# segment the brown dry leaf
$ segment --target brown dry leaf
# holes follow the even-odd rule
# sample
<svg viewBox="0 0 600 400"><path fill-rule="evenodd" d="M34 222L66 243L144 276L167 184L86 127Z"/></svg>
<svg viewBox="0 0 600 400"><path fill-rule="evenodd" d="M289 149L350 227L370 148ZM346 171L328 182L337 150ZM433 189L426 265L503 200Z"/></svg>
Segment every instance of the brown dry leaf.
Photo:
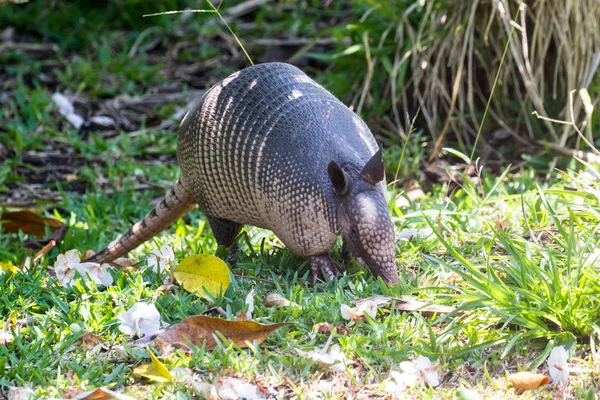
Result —
<svg viewBox="0 0 600 400"><path fill-rule="evenodd" d="M358 307L365 303L371 303L377 306L378 307L384 305L388 303L392 300L396 300L395 298L387 296L381 295L376 295L363 299L359 299L355 301L355 305Z"/></svg>
<svg viewBox="0 0 600 400"><path fill-rule="evenodd" d="M526 371L522 371L510 375L508 378L510 385L519 391L529 390L538 388L544 385L549 382L549 377L545 375L535 373Z"/></svg>
<svg viewBox="0 0 600 400"><path fill-rule="evenodd" d="M82 260L88 259L89 258L96 254L96 252L92 250L88 249L83 253Z"/></svg>
<svg viewBox="0 0 600 400"><path fill-rule="evenodd" d="M247 313L242 310L241 310L236 313L235 318L236 321L244 321L248 320L248 317Z"/></svg>
<svg viewBox="0 0 600 400"><path fill-rule="evenodd" d="M265 296L264 301L263 303L265 307L285 307L291 305L290 301L281 295L277 293L270 293Z"/></svg>
<svg viewBox="0 0 600 400"><path fill-rule="evenodd" d="M345 335L350 334L352 331L348 326L340 324L333 324L326 322L322 322L314 325L313 327L313 331L327 335L330 335L334 328L338 333Z"/></svg>
<svg viewBox="0 0 600 400"><path fill-rule="evenodd" d="M454 307L442 305L427 305L427 303L411 298L398 298L380 295L376 295L365 299L361 299L354 301L357 307L367 302L376 304L379 307L393 301L395 304L395 309L400 311L411 312L419 312L425 316L431 316L435 314L447 314L455 311ZM463 313L456 313L456 315L460 315Z"/></svg>
<svg viewBox="0 0 600 400"><path fill-rule="evenodd" d="M119 257L111 262L111 265L116 266L120 268L127 268L132 267L138 262L135 260L130 258L124 257ZM135 268L132 269L135 271Z"/></svg>
<svg viewBox="0 0 600 400"><path fill-rule="evenodd" d="M101 337L92 333L88 331L86 331L79 339L82 346L89 350L90 350L97 346L98 345L104 344L105 342Z"/></svg>
<svg viewBox="0 0 600 400"><path fill-rule="evenodd" d="M413 299L394 299L396 303L395 304L395 309L400 311L411 312L420 312L424 316L428 317L437 314L448 314L453 312L456 310L454 307L442 305L426 305L427 303L423 302ZM462 315L462 312L457 312L456 315Z"/></svg>
<svg viewBox="0 0 600 400"><path fill-rule="evenodd" d="M103 387L91 391L82 393L72 399L76 400L107 400L111 399L122 400L134 400L134 398L126 395L115 392Z"/></svg>
<svg viewBox="0 0 600 400"><path fill-rule="evenodd" d="M68 229L65 225L65 227L60 228L54 232L48 237L44 239L33 239L22 242L22 246L27 248L34 249L40 249L44 250L48 246L52 246L52 242L55 245L61 242L65 237ZM42 252L37 252L36 256Z"/></svg>
<svg viewBox="0 0 600 400"><path fill-rule="evenodd" d="M507 230L511 228L512 226L512 222L504 217L503 215L495 215L492 219L495 223L495 230L500 231Z"/></svg>
<svg viewBox="0 0 600 400"><path fill-rule="evenodd" d="M75 173L71 174L67 174L65 177L66 181L68 182L72 182L77 180L78 179L78 175Z"/></svg>
<svg viewBox="0 0 600 400"><path fill-rule="evenodd" d="M0 330L0 345L6 345L14 341L14 336L10 333L6 331L2 330Z"/></svg>
<svg viewBox="0 0 600 400"><path fill-rule="evenodd" d="M444 273L441 277L442 280L452 285L455 285L459 283L464 281L464 279L457 273L452 271L450 272Z"/></svg>
<svg viewBox="0 0 600 400"><path fill-rule="evenodd" d="M216 342L213 336L216 332L219 332L230 341L243 348L247 346L246 342L251 342L255 341L261 343L275 330L283 326L288 325L288 323L282 323L266 325L257 323L253 321L232 321L200 315L195 315L187 318L172 326L158 336L155 340L158 345L172 345L176 344L180 345L187 346L188 341L199 347L206 341L206 345L209 350L216 346Z"/></svg>
<svg viewBox="0 0 600 400"><path fill-rule="evenodd" d="M45 225L48 225L51 232L55 232L62 228L66 228L65 224L53 218L46 218L41 216L30 210L21 210L23 211L4 212L0 218L0 221L2 228L5 232L16 233L20 230L27 234L43 237L45 236Z"/></svg>

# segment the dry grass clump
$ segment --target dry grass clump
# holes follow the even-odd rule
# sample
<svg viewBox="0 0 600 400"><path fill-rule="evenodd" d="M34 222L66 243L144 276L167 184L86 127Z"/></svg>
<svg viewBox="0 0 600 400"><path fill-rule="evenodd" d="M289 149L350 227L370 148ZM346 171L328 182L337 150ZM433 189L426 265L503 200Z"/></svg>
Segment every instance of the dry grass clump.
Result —
<svg viewBox="0 0 600 400"><path fill-rule="evenodd" d="M487 133L500 128L524 144L546 139L562 147L577 133L573 125L556 123L535 117L534 110L542 117L585 124L585 113L580 97L570 92L600 82L597 73L600 62L600 3L596 0L542 0L523 2L512 0L474 0L453 2L443 1L428 1L388 15L396 19L385 30L388 44L392 38L395 46L392 68L382 93L390 93L396 130L403 134L409 126L403 115L414 114L417 106L436 145L434 156L447 133L453 133L463 148L472 147L505 50L506 56L498 77L498 84L490 105L488 119L482 132ZM357 109L362 109L370 81L374 90L373 61L367 50L367 67ZM409 62L408 81L402 82L403 65ZM372 14L390 10L385 7L372 7ZM599 96L591 90L594 105ZM407 40L414 45L407 50ZM578 138L571 146L579 146ZM485 143L485 134L480 143Z"/></svg>
<svg viewBox="0 0 600 400"><path fill-rule="evenodd" d="M425 17L416 35L417 43L442 31L447 33L423 47L412 59L413 87L432 136L439 144L448 130L468 144L472 144L479 126L483 109L488 97L509 37L511 38L503 68L498 75L500 84L490 105L490 118L518 140L532 141L542 138L563 145L576 133L572 125L558 125L546 120L535 121L532 112L536 111L542 116L560 120L582 122L585 116L581 100L575 97L571 108L570 92L583 87L587 88L598 78L596 74L600 61L600 3L595 0L541 0L525 3L512 0L497 0L489 1L476 0L469 2L456 2L448 9L433 9L434 2L428 2Z"/></svg>

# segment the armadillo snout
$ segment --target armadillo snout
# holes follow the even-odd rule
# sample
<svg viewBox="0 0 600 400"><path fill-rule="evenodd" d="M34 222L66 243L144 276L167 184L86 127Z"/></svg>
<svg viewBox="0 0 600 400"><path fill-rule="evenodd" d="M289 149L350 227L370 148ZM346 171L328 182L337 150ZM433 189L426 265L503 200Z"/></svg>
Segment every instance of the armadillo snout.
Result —
<svg viewBox="0 0 600 400"><path fill-rule="evenodd" d="M352 239L354 245L374 275L379 276L388 283L395 283L399 282L395 258L395 237L394 228L390 218L384 198L379 192L374 191L357 194L351 212L351 220L354 225L353 229L356 234Z"/></svg>

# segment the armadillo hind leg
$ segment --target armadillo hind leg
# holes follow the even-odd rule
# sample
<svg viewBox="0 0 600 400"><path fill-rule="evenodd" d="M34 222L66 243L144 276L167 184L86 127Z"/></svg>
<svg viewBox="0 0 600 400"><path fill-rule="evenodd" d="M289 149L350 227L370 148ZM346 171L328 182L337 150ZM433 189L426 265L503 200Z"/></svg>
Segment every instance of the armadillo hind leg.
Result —
<svg viewBox="0 0 600 400"><path fill-rule="evenodd" d="M232 247L243 226L243 225L229 220L212 217L207 215L207 219L218 245L223 246L230 249L227 259L230 265L235 266L237 259L237 255L239 248L237 243Z"/></svg>
<svg viewBox="0 0 600 400"><path fill-rule="evenodd" d="M233 244L241 230L243 225L229 220L212 217L207 215L207 219L211 228L213 234L219 246L229 247Z"/></svg>
<svg viewBox="0 0 600 400"><path fill-rule="evenodd" d="M344 263L349 262L353 255L353 253L350 240L344 238L343 241L341 252L341 258Z"/></svg>
<svg viewBox="0 0 600 400"><path fill-rule="evenodd" d="M312 257L311 262L311 269L313 276L313 284L316 284L321 277L331 280L336 276L339 272L333 261L331 259L327 254L323 255Z"/></svg>
<svg viewBox="0 0 600 400"><path fill-rule="evenodd" d="M195 207L196 203L180 179L176 183L173 188L168 191L164 199L151 211L141 220L134 224L131 229L116 240L112 242L105 248L94 255L83 261L87 262L92 262L105 263L110 262L124 255L160 232L166 229L172 224L190 211Z"/></svg>
<svg viewBox="0 0 600 400"><path fill-rule="evenodd" d="M341 258L344 263L346 263L350 261L352 257L354 257L358 263L364 263L363 259L357 255L352 246L352 242L348 239L344 238L343 241L341 252Z"/></svg>

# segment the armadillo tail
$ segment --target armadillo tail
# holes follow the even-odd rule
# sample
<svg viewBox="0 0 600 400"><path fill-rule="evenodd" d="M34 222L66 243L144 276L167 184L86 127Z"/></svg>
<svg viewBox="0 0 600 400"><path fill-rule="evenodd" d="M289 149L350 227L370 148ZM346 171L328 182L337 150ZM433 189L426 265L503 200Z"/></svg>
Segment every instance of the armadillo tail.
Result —
<svg viewBox="0 0 600 400"><path fill-rule="evenodd" d="M131 229L116 240L112 242L105 248L83 261L102 263L110 262L124 255L146 241L150 239L160 232L166 229L172 224L190 211L196 204L180 179L179 178L173 188L168 191L164 199L151 211L141 220L134 224Z"/></svg>

